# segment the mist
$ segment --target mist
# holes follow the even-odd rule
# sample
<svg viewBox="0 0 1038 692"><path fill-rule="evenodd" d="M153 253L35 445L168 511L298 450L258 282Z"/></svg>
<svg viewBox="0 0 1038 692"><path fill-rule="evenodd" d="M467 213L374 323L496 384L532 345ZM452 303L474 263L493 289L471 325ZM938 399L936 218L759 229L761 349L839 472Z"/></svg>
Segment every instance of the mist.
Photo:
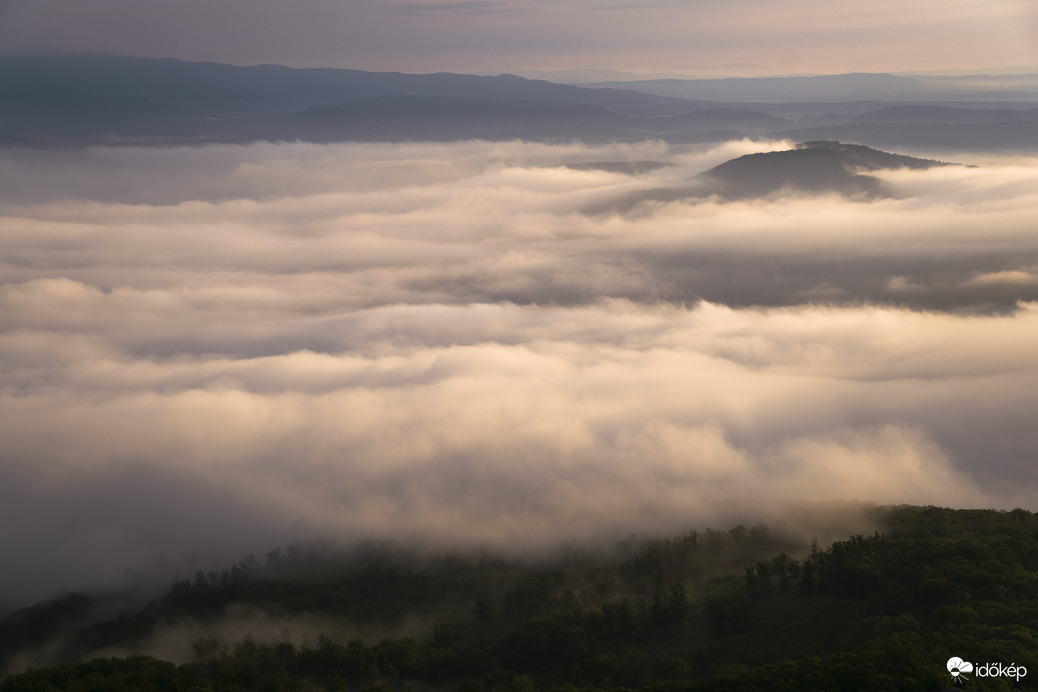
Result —
<svg viewBox="0 0 1038 692"><path fill-rule="evenodd" d="M216 566L302 538L392 539L451 549L489 546L505 552L760 519L801 503L838 501L1035 509L1038 389L1038 235L1038 161L1019 157L967 160L951 151L943 159L975 165L877 173L893 195L873 201L791 194L738 202L709 199L646 202L628 213L586 213L644 190L685 187L692 176L737 155L790 146L785 142L680 147L657 142L591 146L471 142L451 144L299 144L1 152L0 287L0 517L8 565L0 584L13 606L68 588L117 582L124 570L191 553ZM667 164L635 176L573 164L652 160Z"/></svg>

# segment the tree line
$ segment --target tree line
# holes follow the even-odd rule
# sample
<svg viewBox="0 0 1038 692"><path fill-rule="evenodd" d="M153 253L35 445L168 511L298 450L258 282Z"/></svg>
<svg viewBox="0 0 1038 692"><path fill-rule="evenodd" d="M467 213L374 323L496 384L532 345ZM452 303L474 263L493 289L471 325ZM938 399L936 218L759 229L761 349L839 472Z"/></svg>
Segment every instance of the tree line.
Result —
<svg viewBox="0 0 1038 692"><path fill-rule="evenodd" d="M576 554L538 566L494 557L411 560L384 552L322 561L315 555L278 553L263 562L248 559L223 575L199 572L137 611L77 629L65 654L82 658L98 643L139 641L161 623L218 621L231 603L251 602L274 612L320 612L358 621L393 623L418 613L437 617L427 634L337 641L327 635L305 643L247 638L233 642L205 636L193 642L191 662L178 665L147 656L82 660L11 674L0 681L0 692L31 690L420 690L940 690L957 683L944 667L949 657L1038 666L1038 517L1031 512L901 507L883 509L886 528L869 536L854 535L823 548L817 542L798 551L763 525L636 541L607 558ZM0 633L53 630L62 617L82 617L88 596L70 596L0 619ZM983 690L1017 689L1038 684L1038 671L1031 680L984 679Z"/></svg>

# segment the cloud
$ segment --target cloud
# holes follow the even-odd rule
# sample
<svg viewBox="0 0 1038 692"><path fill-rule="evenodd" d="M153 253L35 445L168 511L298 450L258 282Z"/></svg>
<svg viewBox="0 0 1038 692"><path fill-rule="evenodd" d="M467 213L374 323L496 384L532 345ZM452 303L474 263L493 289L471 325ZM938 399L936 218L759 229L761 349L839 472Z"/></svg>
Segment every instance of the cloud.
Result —
<svg viewBox="0 0 1038 692"><path fill-rule="evenodd" d="M436 15L444 14L453 15L517 13L532 11L527 7L508 3L496 2L489 0L464 0L460 2L417 2L395 3L388 6L391 11L403 14Z"/></svg>
<svg viewBox="0 0 1038 692"><path fill-rule="evenodd" d="M1015 285L1029 285L1038 282L1038 274L1036 274L1034 268L1028 268L1028 270L1022 269L1010 270L988 273L979 273L968 281L966 285L975 286L982 286L1006 284Z"/></svg>
<svg viewBox="0 0 1038 692"><path fill-rule="evenodd" d="M20 194L2 193L0 290L0 518L9 528L2 550L22 567L2 584L15 601L43 596L75 579L94 584L166 556L198 553L209 568L307 536L417 540L429 545L529 551L567 540L592 541L640 531L663 532L772 517L791 503L837 500L1013 507L1034 498L1038 376L1035 265L1033 165L886 174L899 198L864 204L830 196L741 203L659 204L636 217L584 215L588 202L681 181L753 145L674 149L660 143L600 147L468 142L455 145L269 145L166 150L97 150L0 161L27 170ZM672 165L639 176L566 168L566 163L656 159ZM82 180L71 196L47 180ZM109 180L95 173L100 160L112 161Z"/></svg>

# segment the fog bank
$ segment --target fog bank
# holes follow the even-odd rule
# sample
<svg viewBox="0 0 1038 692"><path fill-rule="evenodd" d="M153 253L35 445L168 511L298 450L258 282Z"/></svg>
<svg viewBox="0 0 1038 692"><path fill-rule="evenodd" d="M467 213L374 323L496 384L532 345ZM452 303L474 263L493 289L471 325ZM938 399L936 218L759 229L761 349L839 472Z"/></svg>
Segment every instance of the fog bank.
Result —
<svg viewBox="0 0 1038 692"><path fill-rule="evenodd" d="M690 176L762 145L738 141L714 148L675 148L659 143L598 147L468 142L456 144L208 147L189 149L99 149L82 152L0 152L0 168L11 182L0 194L0 439L2 549L13 565L0 585L15 601L41 597L60 587L109 580L161 557L197 553L212 564L310 536L410 539L437 546L531 550L545 545L740 521L798 502L839 500L1035 509L1038 390L1038 239L1034 233L1038 168L1034 160L985 161L983 166L882 173L897 198L871 202L791 195L767 201L649 204L632 214L587 215L586 207L644 189L683 185ZM635 176L566 164L652 160L669 164Z"/></svg>

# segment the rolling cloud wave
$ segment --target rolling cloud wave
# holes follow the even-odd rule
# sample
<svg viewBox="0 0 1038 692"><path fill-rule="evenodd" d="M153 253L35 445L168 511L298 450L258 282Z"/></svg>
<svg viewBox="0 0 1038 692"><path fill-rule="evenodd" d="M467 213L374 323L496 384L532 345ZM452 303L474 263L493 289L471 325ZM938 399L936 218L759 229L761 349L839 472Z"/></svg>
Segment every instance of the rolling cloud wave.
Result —
<svg viewBox="0 0 1038 692"><path fill-rule="evenodd" d="M588 204L672 184L758 146L744 141L713 149L673 148L657 143L600 147L471 142L454 145L297 145L3 154L0 165L25 172L0 198L0 316L0 516L9 528L2 549L24 567L1 585L17 598L44 597L72 567L86 582L107 580L143 559L188 552L226 560L305 536L414 539L435 545L529 550L555 543L742 520L793 502L840 500L1009 507L1032 502L1038 479L1033 463L1038 441L1030 414L1038 404L1038 243L1033 232L1038 166L1029 161L882 174L899 196L870 204L823 196L736 203L657 203L624 215L586 215ZM669 165L636 177L563 164L656 159Z"/></svg>

